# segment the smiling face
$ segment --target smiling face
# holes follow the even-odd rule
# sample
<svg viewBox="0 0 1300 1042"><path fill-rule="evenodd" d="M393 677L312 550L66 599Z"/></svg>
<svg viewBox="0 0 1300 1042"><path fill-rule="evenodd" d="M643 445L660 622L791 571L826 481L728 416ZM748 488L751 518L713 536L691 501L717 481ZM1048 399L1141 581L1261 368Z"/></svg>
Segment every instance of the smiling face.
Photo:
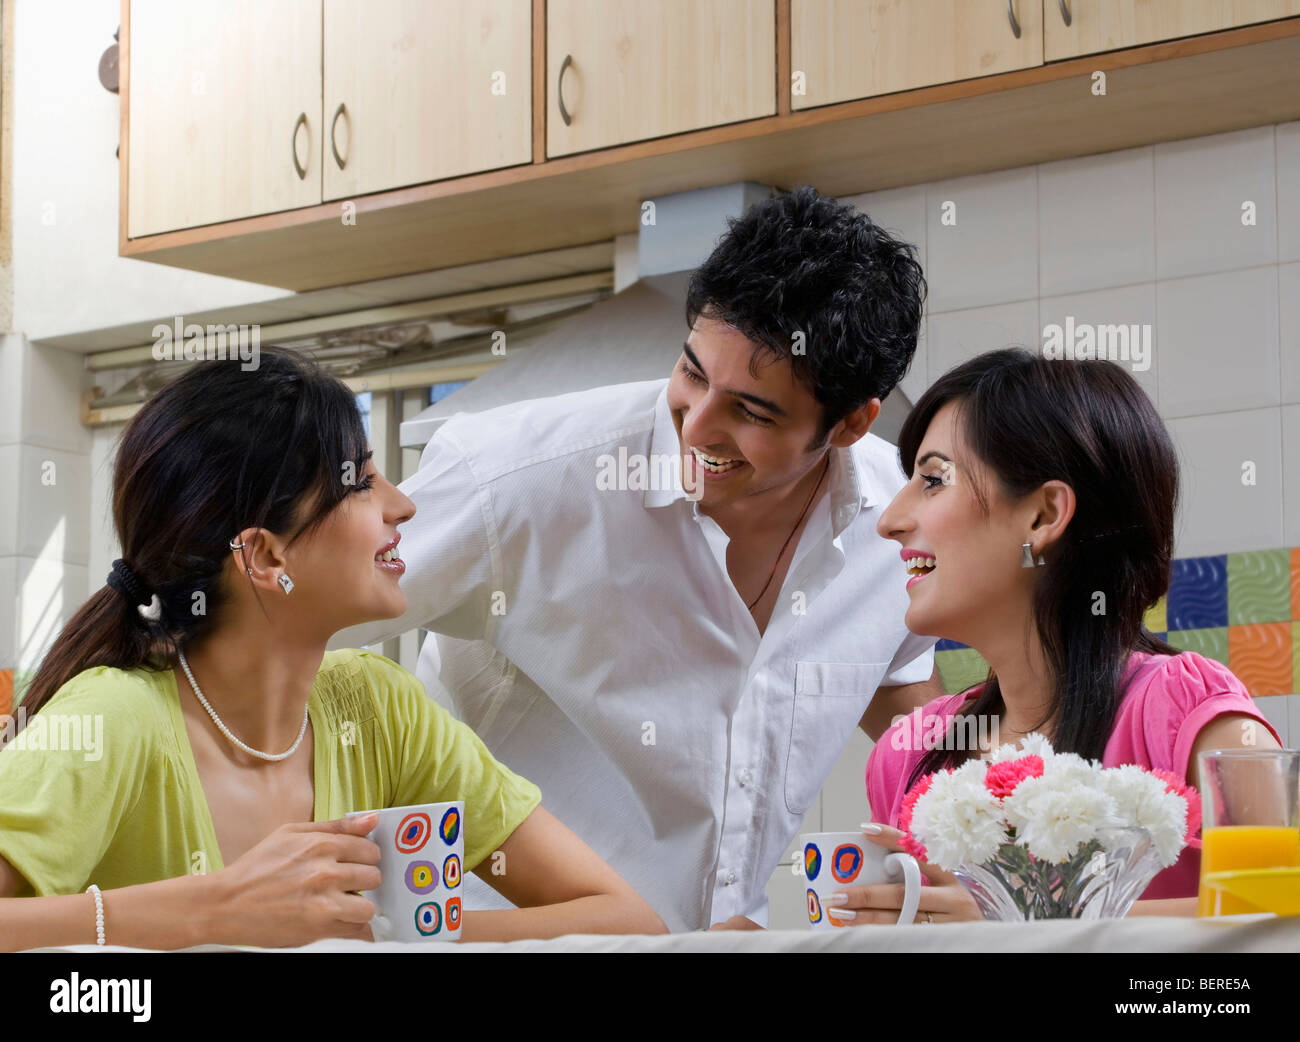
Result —
<svg viewBox="0 0 1300 1042"><path fill-rule="evenodd" d="M925 559L933 568L909 568L907 626L912 632L951 639L973 646L981 645L991 625L1005 629L1009 619L1029 610L1036 570L1021 568L1021 545L1030 531L1037 508L1031 500L1012 504L1001 494L995 476L975 460L965 445L954 402L948 402L936 412L920 445L911 478L878 519L877 532L900 543L904 560ZM975 490L977 486L985 492L988 510L985 514Z"/></svg>
<svg viewBox="0 0 1300 1042"><path fill-rule="evenodd" d="M285 569L295 585L290 598L298 614L310 615L332 634L355 624L402 615L408 601L398 582L405 569L400 557L398 526L413 517L416 508L410 499L379 473L372 460L367 459L353 490L329 514L315 532L304 536L285 550Z"/></svg>
<svg viewBox="0 0 1300 1042"><path fill-rule="evenodd" d="M756 376L750 369L755 344L732 326L704 316L698 317L668 384L667 399L683 454L683 484L700 490L700 508L707 510L725 506L771 490L787 488L807 475L825 456L826 443L814 446L824 410L808 389L796 379L789 360L770 355L760 356ZM863 433L842 421L829 434L830 445L848 445Z"/></svg>

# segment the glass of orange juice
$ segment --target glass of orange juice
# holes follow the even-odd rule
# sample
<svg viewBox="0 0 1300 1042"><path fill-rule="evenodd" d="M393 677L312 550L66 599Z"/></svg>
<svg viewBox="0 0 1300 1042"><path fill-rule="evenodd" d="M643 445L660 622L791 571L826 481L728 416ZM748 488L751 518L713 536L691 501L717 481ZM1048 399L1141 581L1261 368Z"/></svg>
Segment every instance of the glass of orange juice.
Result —
<svg viewBox="0 0 1300 1042"><path fill-rule="evenodd" d="M1216 916L1273 911L1277 893L1287 896L1300 885L1300 750L1214 750L1199 754L1202 812L1201 880L1198 897L1198 916Z"/></svg>

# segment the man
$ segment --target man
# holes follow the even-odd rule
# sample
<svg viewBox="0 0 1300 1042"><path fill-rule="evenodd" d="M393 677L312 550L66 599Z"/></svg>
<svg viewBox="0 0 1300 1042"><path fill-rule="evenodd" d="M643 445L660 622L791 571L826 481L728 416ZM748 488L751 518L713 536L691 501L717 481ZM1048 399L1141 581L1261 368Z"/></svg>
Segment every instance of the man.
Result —
<svg viewBox="0 0 1300 1042"><path fill-rule="evenodd" d="M548 806L641 892L673 930L767 923L766 883L856 725L876 739L894 718L942 693L933 676L932 640L904 628L906 570L895 546L876 535L876 519L905 481L893 446L868 433L884 398L908 369L915 349L925 284L911 247L893 240L855 210L802 188L753 207L736 222L689 283L687 340L671 378L534 400L448 420L426 448L419 472L401 487L418 507L400 542L410 609L400 621L343 635L367 644L420 625L439 635L424 644L418 674L432 693L442 689L498 758L542 787ZM492 907L494 894L483 886L476 896Z"/></svg>

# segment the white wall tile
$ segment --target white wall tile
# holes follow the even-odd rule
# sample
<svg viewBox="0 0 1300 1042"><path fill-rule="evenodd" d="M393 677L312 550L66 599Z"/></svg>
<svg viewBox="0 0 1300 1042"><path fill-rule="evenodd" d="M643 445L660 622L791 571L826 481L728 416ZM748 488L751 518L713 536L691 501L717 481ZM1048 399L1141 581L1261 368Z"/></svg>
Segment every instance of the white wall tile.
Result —
<svg viewBox="0 0 1300 1042"><path fill-rule="evenodd" d="M1045 298L1039 301L1040 328L1045 329L1050 323L1059 326L1064 334L1068 328L1066 319L1072 319L1075 331L1085 324L1093 327L1094 345L1109 355L1113 350L1114 360L1130 373L1154 403L1158 403L1157 368L1160 357L1160 345L1156 337L1156 284L1148 282L1144 284ZM1118 342L1108 337L1109 349L1098 337L1101 327L1120 326L1126 341Z"/></svg>
<svg viewBox="0 0 1300 1042"><path fill-rule="evenodd" d="M1279 333L1281 364L1281 400L1285 403L1300 403L1300 263L1278 265Z"/></svg>
<svg viewBox="0 0 1300 1042"><path fill-rule="evenodd" d="M865 767L874 744L861 730L856 728L822 788L822 831L855 831L862 823L872 820L865 787Z"/></svg>
<svg viewBox="0 0 1300 1042"><path fill-rule="evenodd" d="M27 343L24 350L22 392L22 440L27 443L43 445L75 453L89 453L91 435L80 419L80 398L86 375L84 357L66 351Z"/></svg>
<svg viewBox="0 0 1300 1042"><path fill-rule="evenodd" d="M0 445L15 444L22 440L22 375L23 353L26 348L25 338L21 334L0 334Z"/></svg>
<svg viewBox="0 0 1300 1042"><path fill-rule="evenodd" d="M13 588L17 590L16 668L28 671L35 669L64 625L81 606L88 596L86 567L56 561L19 557L9 559L17 563Z"/></svg>
<svg viewBox="0 0 1300 1042"><path fill-rule="evenodd" d="M959 311L931 314L928 323L928 361L931 382L956 365L982 353L1010 346L1020 346L1036 353L1041 350L1041 328L1038 321L1038 304L1036 299L1014 303Z"/></svg>
<svg viewBox="0 0 1300 1042"><path fill-rule="evenodd" d="M90 467L88 455L66 453L40 446L23 445L21 449L16 487L20 505L17 535L18 556L60 561L83 566L88 564Z"/></svg>
<svg viewBox="0 0 1300 1042"><path fill-rule="evenodd" d="M1159 399L1163 416L1176 417L1246 409L1279 404L1278 289L1276 266L1269 266L1157 283L1157 343L1161 345L1162 363L1158 369Z"/></svg>
<svg viewBox="0 0 1300 1042"><path fill-rule="evenodd" d="M1167 425L1180 457L1180 504L1177 520L1175 556L1184 557L1278 548L1283 545L1282 506L1281 424L1279 408L1171 419ZM1255 463L1255 485L1243 485L1243 464L1247 461Z"/></svg>
<svg viewBox="0 0 1300 1042"><path fill-rule="evenodd" d="M16 664L17 602L14 593L17 587L17 558L12 556L0 557L0 669L12 669Z"/></svg>
<svg viewBox="0 0 1300 1042"><path fill-rule="evenodd" d="M1289 746L1289 714L1290 708L1288 695L1259 696L1253 699L1256 706L1276 729L1278 733L1284 748Z"/></svg>
<svg viewBox="0 0 1300 1042"><path fill-rule="evenodd" d="M0 558L16 555L18 542L18 519L20 512L19 475L19 463L22 447L16 444L0 444L0 489L4 490L0 495ZM0 601L7 599L10 592L0 586ZM0 668L5 668L5 664L0 660Z"/></svg>
<svg viewBox="0 0 1300 1042"><path fill-rule="evenodd" d="M930 383L929 368L929 314L923 314L918 335L918 342L911 366L897 386L906 395L910 403L915 404Z"/></svg>
<svg viewBox="0 0 1300 1042"><path fill-rule="evenodd" d="M88 541L87 556L91 587L96 590L107 575L114 559L120 556L120 547L113 527L112 510L112 470L118 444L123 427L117 425L110 427L98 427L92 433L92 448L88 463L91 494L88 510Z"/></svg>
<svg viewBox="0 0 1300 1042"><path fill-rule="evenodd" d="M1300 261L1300 121L1279 125L1275 128L1276 136L1276 157L1278 212L1278 256L1280 261Z"/></svg>
<svg viewBox="0 0 1300 1042"><path fill-rule="evenodd" d="M1147 147L1050 163L1040 167L1038 183L1040 267L1040 293L1048 296L1155 281L1155 234L1152 148Z"/></svg>
<svg viewBox="0 0 1300 1042"><path fill-rule="evenodd" d="M1223 134L1154 145L1157 278L1168 279L1276 262L1277 256L1274 132L1272 125ZM1255 225L1243 225L1243 203L1255 203Z"/></svg>
<svg viewBox="0 0 1300 1042"><path fill-rule="evenodd" d="M926 244L931 314L1036 298L1038 293L1037 172L1034 166L934 183L926 188ZM945 203L955 204L955 224L944 224Z"/></svg>
<svg viewBox="0 0 1300 1042"><path fill-rule="evenodd" d="M1300 405L1288 405L1281 408L1282 452L1282 468L1284 487L1284 540L1279 546L1300 547ZM1300 742L1300 728L1295 732ZM1300 677L1296 677L1296 683L1300 687Z"/></svg>

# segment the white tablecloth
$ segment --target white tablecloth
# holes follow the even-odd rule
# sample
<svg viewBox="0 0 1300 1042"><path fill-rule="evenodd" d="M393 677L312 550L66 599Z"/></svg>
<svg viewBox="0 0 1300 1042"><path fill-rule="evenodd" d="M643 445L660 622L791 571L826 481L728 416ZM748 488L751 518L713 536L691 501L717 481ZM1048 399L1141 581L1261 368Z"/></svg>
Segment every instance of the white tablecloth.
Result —
<svg viewBox="0 0 1300 1042"><path fill-rule="evenodd" d="M807 930L702 932L657 936L573 935L547 941L458 944L414 944L327 940L281 952L387 952L432 954L515 952L1027 952L1300 952L1300 917L1236 916L1217 919L1149 917L1104 921L1052 921L1017 924L977 922L892 927L876 926L817 931ZM75 952L138 951L130 948L87 945L33 950ZM252 950L225 946L205 945L185 951Z"/></svg>

